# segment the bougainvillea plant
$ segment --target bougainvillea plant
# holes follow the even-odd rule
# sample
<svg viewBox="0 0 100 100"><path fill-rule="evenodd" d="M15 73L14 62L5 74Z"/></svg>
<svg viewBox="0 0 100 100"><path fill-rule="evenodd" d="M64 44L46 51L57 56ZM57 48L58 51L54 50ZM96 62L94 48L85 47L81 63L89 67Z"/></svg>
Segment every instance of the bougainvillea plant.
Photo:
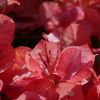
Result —
<svg viewBox="0 0 100 100"><path fill-rule="evenodd" d="M100 100L100 0L0 0L0 100Z"/></svg>

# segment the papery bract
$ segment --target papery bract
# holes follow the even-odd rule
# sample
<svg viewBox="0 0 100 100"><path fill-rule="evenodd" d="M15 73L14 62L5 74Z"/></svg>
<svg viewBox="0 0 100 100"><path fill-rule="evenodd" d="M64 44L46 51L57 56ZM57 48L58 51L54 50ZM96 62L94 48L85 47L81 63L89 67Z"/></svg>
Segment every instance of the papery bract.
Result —
<svg viewBox="0 0 100 100"><path fill-rule="evenodd" d="M63 83L59 83L57 87L57 90L55 90L59 93L60 97L61 100L66 100L66 99L70 100L84 100L84 95L83 97L82 89L81 85L71 84L73 83L61 82ZM63 98L67 98L65 99Z"/></svg>
<svg viewBox="0 0 100 100"><path fill-rule="evenodd" d="M84 21L85 22L74 23L70 24L65 30L66 31L64 31L62 36L65 43L65 45L68 45L66 46L71 45L79 45L77 46L81 45L86 44L92 45L90 43L90 37L92 32L92 28L90 24L89 23Z"/></svg>
<svg viewBox="0 0 100 100"><path fill-rule="evenodd" d="M78 21L84 19L84 13L81 8L75 6L67 8L67 7L63 5L63 6L56 2L46 2L42 4L40 8L40 9L39 13L40 11L41 20L43 24L48 31L50 31L54 30L59 27L60 28L64 28L70 24L70 23L74 21Z"/></svg>
<svg viewBox="0 0 100 100"><path fill-rule="evenodd" d="M27 47L21 46L16 48L15 47L15 52L16 56L15 54L15 60L17 64L17 65L22 66L25 64L25 57L26 53L31 51L31 49Z"/></svg>
<svg viewBox="0 0 100 100"><path fill-rule="evenodd" d="M16 99L14 100L46 100L46 98L42 96L31 91L27 91L23 93Z"/></svg>
<svg viewBox="0 0 100 100"><path fill-rule="evenodd" d="M55 90L54 87L54 83L48 79L46 78L40 78L42 79L33 80L33 82L31 78L30 81L26 79L26 81L25 78L23 83L22 82L20 79L19 82L14 82L16 83L7 90L7 95L11 98L16 98L17 97L25 91L31 91L35 92L35 93L47 98L49 98L47 99L49 100L50 97L51 98L57 98L58 96L58 95ZM16 94L12 94L12 92L14 92L15 90ZM50 96L52 95L52 92L54 96L55 95L54 97ZM25 85L24 83L24 81L26 83ZM22 83L22 84L18 84L21 83Z"/></svg>
<svg viewBox="0 0 100 100"><path fill-rule="evenodd" d="M69 79L80 71L86 69L90 67L93 67L93 65L95 57L92 53L88 46L86 45L78 47L76 45L76 47L74 46L65 48L60 55L56 64L55 66L54 73L55 71L55 75L56 73L61 77L68 80ZM87 64L91 63L90 64L90 65Z"/></svg>
<svg viewBox="0 0 100 100"><path fill-rule="evenodd" d="M5 15L0 14L0 42L1 40L0 45L0 51L5 49L9 46L10 46L12 42L14 37L15 25L14 21L12 19Z"/></svg>
<svg viewBox="0 0 100 100"><path fill-rule="evenodd" d="M53 72L52 71L54 67L55 62L57 58L57 57L61 51L60 49L60 45L52 42L44 41L40 41L38 45L37 43L37 46L28 54L31 56L33 60L36 60L34 61L38 63L40 68L42 68L42 70L46 70L46 68L49 72ZM26 58L27 60L28 58L28 57ZM31 58L29 58L30 60Z"/></svg>
<svg viewBox="0 0 100 100"><path fill-rule="evenodd" d="M13 20L7 16L5 15L0 14L0 66L1 70L0 68L1 72L8 68L8 67L12 66L14 62L13 63L14 57L14 50L11 45L12 42L14 37L15 24Z"/></svg>
<svg viewBox="0 0 100 100"><path fill-rule="evenodd" d="M85 100L91 100L89 99L94 100L100 100L100 84L98 84L93 86L92 86L89 91L87 97L87 99Z"/></svg>
<svg viewBox="0 0 100 100"><path fill-rule="evenodd" d="M99 34L99 29L100 23L99 25L100 21L100 13L95 9L91 7L87 9L86 8L85 12L87 20L90 22L93 27L92 26L93 30L92 28L93 31L92 34L99 37L100 39ZM94 16L91 16L92 15Z"/></svg>

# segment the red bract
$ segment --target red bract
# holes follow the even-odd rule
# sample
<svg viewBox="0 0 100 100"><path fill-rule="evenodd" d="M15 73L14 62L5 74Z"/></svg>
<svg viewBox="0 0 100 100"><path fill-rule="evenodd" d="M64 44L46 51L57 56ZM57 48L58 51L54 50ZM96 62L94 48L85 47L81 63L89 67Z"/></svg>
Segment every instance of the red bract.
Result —
<svg viewBox="0 0 100 100"><path fill-rule="evenodd" d="M58 29L59 31L59 29L62 30L59 28L63 28L63 29L67 26L72 22L74 21L78 21L84 19L84 13L81 8L80 8L76 6L70 7L68 8L64 5L62 5L56 2L45 2L45 4L44 2L40 8L39 15L41 16L41 20L47 30L50 31Z"/></svg>
<svg viewBox="0 0 100 100"><path fill-rule="evenodd" d="M82 91L82 86L81 85L77 85L65 82L61 82L63 83L59 83L57 87L57 91L60 95L59 99L60 97L60 100L67 100L65 99L70 100L84 100L84 97Z"/></svg>
<svg viewBox="0 0 100 100"><path fill-rule="evenodd" d="M25 57L26 53L31 51L31 49L27 47L21 46L16 48L15 49L15 55L16 53L15 57L15 61L18 66L21 67L25 64Z"/></svg>
<svg viewBox="0 0 100 100"><path fill-rule="evenodd" d="M4 14L8 14L12 12L16 6L20 6L20 4L19 0L6 0L7 2L7 4L3 6L5 7L2 9L2 13Z"/></svg>
<svg viewBox="0 0 100 100"><path fill-rule="evenodd" d="M86 17L93 27L94 33L95 31L94 35L97 35L97 33L99 37L99 29L100 23L99 25L100 21L100 13L95 9L91 7L85 10L86 16ZM92 15L92 16L91 17L91 15Z"/></svg>
<svg viewBox="0 0 100 100"><path fill-rule="evenodd" d="M65 43L65 45L68 45L66 46L71 45L80 45L87 44L91 45L90 41L90 37L92 32L92 28L90 24L86 21L82 21L78 23L73 23L68 26L63 33L62 38Z"/></svg>
<svg viewBox="0 0 100 100"><path fill-rule="evenodd" d="M30 60L28 60L28 56L27 58L26 56L26 60L30 67L30 63L28 61L30 61L32 59L38 64L39 64L39 67L44 71L48 70L49 72L53 72L52 71L54 67L55 62L57 58L57 57L59 54L61 50L60 49L60 45L52 42L44 41L40 41L39 45L38 43L37 46L27 55L31 56L29 58ZM34 66L33 64L33 68L34 70Z"/></svg>
<svg viewBox="0 0 100 100"><path fill-rule="evenodd" d="M14 98L18 97L19 94L21 94L26 91L31 91L29 92L33 91L32 92L47 98L49 100L51 100L50 98L54 99L53 100L57 100L53 98L58 98L58 94L56 93L54 85L51 80L47 79L48 78L43 78L35 80L34 81L31 77L30 79L26 78L28 79L24 79L20 81L20 80L15 82L13 85L14 86L12 86L7 90L7 94L10 98ZM12 94L12 92L16 92L16 94ZM53 95L55 96L52 96Z"/></svg>
<svg viewBox="0 0 100 100"><path fill-rule="evenodd" d="M25 56L28 58L30 59L28 59L26 65L27 63L26 68L27 66L28 70L32 71L34 76L38 76L42 77L42 69L38 63L33 59L32 58L32 57Z"/></svg>
<svg viewBox="0 0 100 100"><path fill-rule="evenodd" d="M15 26L15 25L12 19L6 16L1 14L0 17L0 66L1 70L0 68L1 72L8 68L9 67L13 64L14 55L14 51L12 47L11 46L11 42L12 44L14 34Z"/></svg>
<svg viewBox="0 0 100 100"><path fill-rule="evenodd" d="M91 88L88 93L87 98L86 100L100 100L100 84L99 84L97 85L96 85L92 87Z"/></svg>
<svg viewBox="0 0 100 100"><path fill-rule="evenodd" d="M97 77L96 75L96 79L98 80L94 80L94 85L91 86L91 88L89 88L89 90L87 94L87 99L85 100L91 100L89 99L94 100L95 99L96 100L100 100L100 77L99 76ZM94 77L95 77L95 76L94 75Z"/></svg>
<svg viewBox="0 0 100 100"><path fill-rule="evenodd" d="M88 68L93 66L94 60L95 58L91 51L88 47L89 46L85 45L80 47L76 47L74 46L65 48L60 55L54 69L55 73L56 73L61 77L68 80L69 79L79 72L80 71Z"/></svg>
<svg viewBox="0 0 100 100"><path fill-rule="evenodd" d="M34 69L33 72L35 71L34 66L34 65L37 66L37 70L38 72L40 68L43 72L47 73L46 72L50 73L49 74L53 73L56 74L62 78L67 79L67 80L71 78L74 75L78 73L83 70L83 74L85 70L87 74L88 72L88 68L92 68L94 61L95 57L92 53L88 46L86 45L78 47L77 46L67 47L61 52L59 48L56 43L44 41L42 41L27 55L30 55L26 57L27 64L29 67L27 68L31 69ZM33 68L32 68L32 64L33 64ZM33 58L33 62L32 60Z"/></svg>
<svg viewBox="0 0 100 100"><path fill-rule="evenodd" d="M52 80L47 79L49 78L43 78L38 80L31 82L28 86L27 88L26 86L27 90L31 90L46 97L49 98L48 96L52 94L53 91L56 91L52 89L55 89L54 85L55 86L53 82L52 81ZM54 97L49 97L52 98L56 98ZM50 93L48 92L51 91ZM54 93L56 94L56 92ZM41 84L40 85L40 83L41 83ZM57 96L58 95L56 95L56 96Z"/></svg>
<svg viewBox="0 0 100 100"><path fill-rule="evenodd" d="M0 0L0 13L5 14L6 14L12 11L14 7L14 6L19 5L21 4L17 1L19 0Z"/></svg>
<svg viewBox="0 0 100 100"><path fill-rule="evenodd" d="M14 56L15 58L14 49L11 47L7 47L9 48L5 48L5 50L0 52L0 72L3 72L10 67L12 67L14 63Z"/></svg>
<svg viewBox="0 0 100 100"><path fill-rule="evenodd" d="M9 46L11 45L14 35L15 27L15 25L12 19L6 16L1 14L0 17L0 42L1 40L0 45L0 50L4 50Z"/></svg>
<svg viewBox="0 0 100 100"><path fill-rule="evenodd" d="M27 91L25 92L19 96L16 100L46 100L46 98L42 96L31 91Z"/></svg>

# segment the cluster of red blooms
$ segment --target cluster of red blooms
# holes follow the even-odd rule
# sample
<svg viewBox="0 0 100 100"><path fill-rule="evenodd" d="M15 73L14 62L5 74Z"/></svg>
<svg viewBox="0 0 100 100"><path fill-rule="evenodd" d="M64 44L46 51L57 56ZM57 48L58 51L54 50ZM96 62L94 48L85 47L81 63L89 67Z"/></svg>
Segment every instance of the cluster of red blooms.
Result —
<svg viewBox="0 0 100 100"><path fill-rule="evenodd" d="M100 100L100 0L0 0L0 59L0 100Z"/></svg>

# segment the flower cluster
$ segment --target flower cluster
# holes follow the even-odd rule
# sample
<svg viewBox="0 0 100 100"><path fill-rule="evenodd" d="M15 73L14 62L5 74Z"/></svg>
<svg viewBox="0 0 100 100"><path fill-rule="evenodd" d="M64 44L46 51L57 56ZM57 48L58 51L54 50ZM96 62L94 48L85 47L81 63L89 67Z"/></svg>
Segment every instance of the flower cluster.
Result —
<svg viewBox="0 0 100 100"><path fill-rule="evenodd" d="M0 0L0 100L100 100L100 0Z"/></svg>

